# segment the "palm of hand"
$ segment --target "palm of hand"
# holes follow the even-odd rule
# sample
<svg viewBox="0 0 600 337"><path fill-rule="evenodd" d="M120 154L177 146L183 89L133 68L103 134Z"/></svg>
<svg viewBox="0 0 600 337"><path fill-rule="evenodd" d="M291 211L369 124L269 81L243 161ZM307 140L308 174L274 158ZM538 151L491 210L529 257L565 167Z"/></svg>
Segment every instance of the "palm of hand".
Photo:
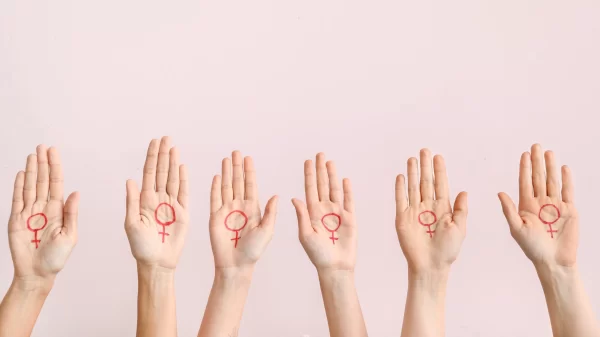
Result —
<svg viewBox="0 0 600 337"><path fill-rule="evenodd" d="M308 211L310 219L310 224L315 231L301 238L301 242L309 257L317 269L328 268L339 270L353 270L356 259L356 251L357 239L356 226L354 214L344 210L339 204L327 200L316 203L308 204Z"/></svg>
<svg viewBox="0 0 600 337"><path fill-rule="evenodd" d="M153 191L141 192L141 215L138 220L128 226L131 229L129 234L132 252L135 258L145 264L155 265L171 269L175 268L184 244L187 231L187 225L189 221L187 211L179 203L175 197L170 196L166 193L156 193ZM173 212L172 209L166 205L173 207ZM160 224L168 224L164 226Z"/></svg>
<svg viewBox="0 0 600 337"><path fill-rule="evenodd" d="M37 149L37 155L31 155L27 157L26 172L19 172L16 177L13 196L13 204L8 229L11 252L15 269L15 277L48 277L56 274L63 269L69 256L77 241L77 213L79 196L76 192L71 194L63 204L63 180L60 157L58 151L54 148L47 149L41 144Z"/></svg>
<svg viewBox="0 0 600 337"><path fill-rule="evenodd" d="M536 198L528 198L519 201L519 213L524 225L519 229L511 229L511 234L523 250L528 258L535 263L541 263L555 261L562 265L569 266L575 264L578 238L576 232L578 220L578 216L574 205L564 202L557 198L545 196ZM553 207L544 205L554 205L559 209L560 216Z"/></svg>
<svg viewBox="0 0 600 337"><path fill-rule="evenodd" d="M63 206L61 201L51 201L44 205L37 202L31 210L12 216L9 225L9 239L15 267L15 276L19 277L36 276L46 277L57 273L63 269L76 241L61 231L63 227ZM44 228L37 231L37 249L34 240L36 236L34 231L28 229L27 220L34 214L43 213L47 218L47 222L44 227L44 220L41 216L31 217L30 224L31 229Z"/></svg>
<svg viewBox="0 0 600 337"><path fill-rule="evenodd" d="M125 228L130 244L131 251L138 263L171 269L175 269L183 248L189 224L188 197L188 179L186 165L180 165L178 152L175 147L170 148L170 137L163 137L161 141L152 140L149 146L145 164L142 190L140 194L135 181L127 180L127 212L125 222Z"/></svg>
<svg viewBox="0 0 600 337"><path fill-rule="evenodd" d="M402 250L405 255L410 266L415 270L436 268L453 263L458 256L465 234L452 221L452 210L448 199L438 199L420 203L407 209L398 216L396 222L397 233ZM428 212L434 212L435 217Z"/></svg>
<svg viewBox="0 0 600 337"><path fill-rule="evenodd" d="M253 200L233 200L225 204L217 211L211 214L210 221L210 234L215 260L215 267L221 268L233 267L252 264L256 263L268 245L272 237L272 233L259 227L262 218L260 209L257 202Z"/></svg>
<svg viewBox="0 0 600 337"><path fill-rule="evenodd" d="M276 212L277 196L271 197L266 206L264 216L262 216L258 200L258 193L254 165L251 157L242 158L240 151L234 151L231 158L225 158L222 163L222 176L215 176L212 183L209 228L211 242L216 268L225 268L249 266L254 265L262 255L272 238Z"/></svg>

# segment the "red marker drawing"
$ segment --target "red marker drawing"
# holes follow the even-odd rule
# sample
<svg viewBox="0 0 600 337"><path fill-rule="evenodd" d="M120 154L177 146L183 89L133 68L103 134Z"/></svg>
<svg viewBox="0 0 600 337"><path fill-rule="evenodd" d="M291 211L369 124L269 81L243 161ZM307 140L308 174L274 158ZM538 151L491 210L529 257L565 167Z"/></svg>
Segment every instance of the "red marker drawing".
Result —
<svg viewBox="0 0 600 337"><path fill-rule="evenodd" d="M436 230L431 230L431 226L437 222L437 217L434 212L430 211L424 211L419 214L418 219L419 223L423 226L426 226L427 228L426 234L427 233L428 233L431 239L434 236L432 235L435 231ZM421 218L422 214L423 216L425 214L430 214L434 217L433 218L432 222L428 223L425 223Z"/></svg>
<svg viewBox="0 0 600 337"><path fill-rule="evenodd" d="M33 232L34 234L34 238L35 239L30 242L35 243L36 249L37 249L39 245L37 245L41 242L38 238L38 232L46 227L48 221L46 215L43 213L38 213L30 216L27 220L27 226L28 230ZM39 228L35 228L35 229L31 227L31 219L37 216L41 216L44 220L44 224Z"/></svg>
<svg viewBox="0 0 600 337"><path fill-rule="evenodd" d="M538 216L541 222L549 226L549 230L547 232L551 233L551 238L554 238L554 233L559 231L553 229L552 226L555 223L560 219L561 215L560 211L557 206L556 206L552 204L544 204L540 209ZM542 218L542 211L547 207L551 207L555 209L557 214L555 219L552 221L547 221Z"/></svg>
<svg viewBox="0 0 600 337"><path fill-rule="evenodd" d="M164 244L165 238L165 236L169 236L169 235L166 231L166 226L168 226L172 224L176 221L176 216L175 212L174 207L167 203L163 203L165 202L159 204L155 210L155 219L158 224L162 226L162 232L157 233L162 236L162 241ZM171 220L164 222L160 220L158 216L158 212L161 206L165 206L169 208L172 214L172 220Z"/></svg>
<svg viewBox="0 0 600 337"><path fill-rule="evenodd" d="M238 233L247 225L248 219L248 218L246 214L240 210L234 210L227 215L224 221L224 224L227 229L227 230L235 232L235 238L232 238L231 241L235 241L234 246L234 248L236 248L239 240L241 237ZM228 225L228 219L231 215L236 213L239 214L244 218L244 222L242 226L238 228L233 228Z"/></svg>
<svg viewBox="0 0 600 337"><path fill-rule="evenodd" d="M330 240L331 239L333 244L335 244L335 240L337 240L340 238L336 238L334 234L337 231L341 225L341 216L335 213L330 213L326 214L322 217L321 222L328 232L329 231L331 234ZM329 228L326 224L325 222L325 218L329 216L332 216L337 218L337 227L334 229Z"/></svg>

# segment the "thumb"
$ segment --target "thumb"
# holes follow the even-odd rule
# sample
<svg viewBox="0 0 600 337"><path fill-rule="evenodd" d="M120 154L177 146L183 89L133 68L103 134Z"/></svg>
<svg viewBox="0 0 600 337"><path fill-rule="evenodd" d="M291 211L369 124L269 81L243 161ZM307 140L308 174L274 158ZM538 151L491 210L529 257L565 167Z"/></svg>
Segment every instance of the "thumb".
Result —
<svg viewBox="0 0 600 337"><path fill-rule="evenodd" d="M138 189L137 185L135 181L130 179L126 183L126 217L125 224L134 224L138 222L140 218L140 193Z"/></svg>
<svg viewBox="0 0 600 337"><path fill-rule="evenodd" d="M459 193L455 200L452 219L455 224L460 228L464 230L466 226L468 211L468 201L467 192L463 192L465 191Z"/></svg>
<svg viewBox="0 0 600 337"><path fill-rule="evenodd" d="M515 204L507 194L501 191L498 195L501 203L503 212L506 219L509 225L513 229L519 229L523 225L523 221L517 211Z"/></svg>
<svg viewBox="0 0 600 337"><path fill-rule="evenodd" d="M63 225L68 235L76 239L77 237L77 229L78 209L79 201L80 197L78 192L74 192L69 195L66 201L63 212Z"/></svg>
<svg viewBox="0 0 600 337"><path fill-rule="evenodd" d="M274 226L276 218L277 212L277 210L278 196L273 196L273 197L269 199L265 208L265 212L261 221L260 226L264 228L271 228Z"/></svg>
<svg viewBox="0 0 600 337"><path fill-rule="evenodd" d="M310 217L308 213L308 210L305 204L301 200L293 198L292 202L295 208L298 221L299 232L300 236L304 236L314 231L310 222Z"/></svg>

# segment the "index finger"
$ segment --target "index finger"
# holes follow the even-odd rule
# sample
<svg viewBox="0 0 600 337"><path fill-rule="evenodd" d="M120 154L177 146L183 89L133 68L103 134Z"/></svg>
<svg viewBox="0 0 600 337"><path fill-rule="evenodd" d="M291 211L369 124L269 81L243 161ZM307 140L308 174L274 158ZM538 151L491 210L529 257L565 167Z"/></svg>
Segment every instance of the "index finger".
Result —
<svg viewBox="0 0 600 337"><path fill-rule="evenodd" d="M157 139L153 139L150 143L148 149L145 163L144 168L143 176L142 191L154 191L155 187L156 177L156 169L158 158L159 144Z"/></svg>
<svg viewBox="0 0 600 337"><path fill-rule="evenodd" d="M50 200L56 200L63 201L63 174L60 156L58 151L55 147L51 147L48 151L49 160L50 176Z"/></svg>

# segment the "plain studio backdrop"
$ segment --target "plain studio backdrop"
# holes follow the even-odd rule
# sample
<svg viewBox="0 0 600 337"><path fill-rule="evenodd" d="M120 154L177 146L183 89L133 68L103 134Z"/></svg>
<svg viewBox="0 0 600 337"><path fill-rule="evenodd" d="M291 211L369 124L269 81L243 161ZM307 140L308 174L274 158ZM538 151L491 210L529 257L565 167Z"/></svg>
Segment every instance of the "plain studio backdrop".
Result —
<svg viewBox="0 0 600 337"><path fill-rule="evenodd" d="M361 0L150 1L0 0L0 219L8 220L14 176L39 143L57 146L62 153L66 192L81 191L79 242L44 306L33 333L35 337L133 336L135 332L137 279L135 265L123 227L125 210L125 180L132 177L140 183L148 141L163 135L171 135L191 173L191 227L176 275L178 327L180 337L196 335L213 280L213 261L208 232L209 192L212 176L220 171L220 160L236 149L255 158L262 207L273 193L281 197L274 238L256 268L240 329L241 337L326 337L328 330L316 272L298 241L296 216L289 199L303 196L303 162L322 150L337 163L339 174L353 181L359 231L357 287L370 336L388 337L400 335L407 285L407 267L395 234L394 182L396 174L406 172L406 160L424 146L446 157L452 197L462 190L469 191L468 233L448 284L446 311L447 337L550 336L551 330L543 294L533 266L510 236L496 193L504 190L517 200L519 156L535 141L556 151L559 164L570 164L575 176L576 204L581 216L578 264L595 312L600 313L599 228L598 223L598 122L600 82L600 4L597 0L419 1ZM10 285L13 270L7 238L0 240L0 286L2 294Z"/></svg>

